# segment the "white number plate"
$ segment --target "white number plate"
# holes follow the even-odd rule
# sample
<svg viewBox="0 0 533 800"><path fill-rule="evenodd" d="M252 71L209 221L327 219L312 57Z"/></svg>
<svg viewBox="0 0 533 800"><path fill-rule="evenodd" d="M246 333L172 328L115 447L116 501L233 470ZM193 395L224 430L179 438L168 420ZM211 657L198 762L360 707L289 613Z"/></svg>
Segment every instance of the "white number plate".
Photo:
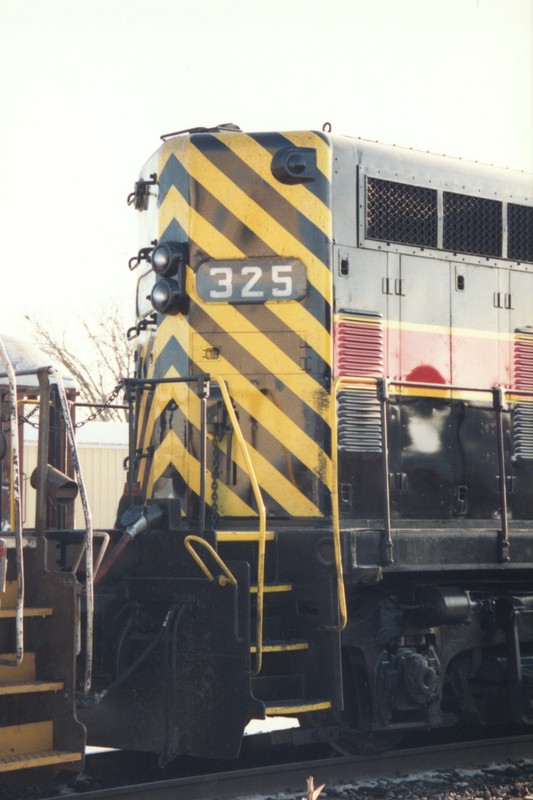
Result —
<svg viewBox="0 0 533 800"><path fill-rule="evenodd" d="M226 260L209 260L199 266L196 276L196 285L199 296L206 302L251 303L263 303L267 301L301 300L308 291L305 265L297 259L276 258L256 258L258 259Z"/></svg>

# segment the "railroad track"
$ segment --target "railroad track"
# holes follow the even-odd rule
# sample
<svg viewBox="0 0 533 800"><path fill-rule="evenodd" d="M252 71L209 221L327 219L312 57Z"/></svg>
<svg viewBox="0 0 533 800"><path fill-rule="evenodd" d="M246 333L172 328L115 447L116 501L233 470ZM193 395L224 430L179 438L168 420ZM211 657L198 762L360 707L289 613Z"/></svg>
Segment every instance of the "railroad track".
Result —
<svg viewBox="0 0 533 800"><path fill-rule="evenodd" d="M394 778L424 771L475 768L503 762L512 762L533 757L533 735L489 739L399 750L377 755L339 757L213 773L119 787L61 794L62 798L77 798L83 800L166 800L236 800L253 796L283 792L293 793L300 797L304 794L308 776L313 775L316 785L324 783L331 787L375 779Z"/></svg>

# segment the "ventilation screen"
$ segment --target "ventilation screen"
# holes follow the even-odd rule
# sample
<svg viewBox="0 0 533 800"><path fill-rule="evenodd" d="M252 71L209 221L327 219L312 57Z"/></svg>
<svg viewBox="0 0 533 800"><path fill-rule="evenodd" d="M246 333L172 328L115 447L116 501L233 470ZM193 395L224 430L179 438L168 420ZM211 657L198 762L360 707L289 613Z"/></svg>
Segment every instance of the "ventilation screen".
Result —
<svg viewBox="0 0 533 800"><path fill-rule="evenodd" d="M443 244L445 250L487 256L502 257L502 207L499 201L452 193L444 192L444 221Z"/></svg>
<svg viewBox="0 0 533 800"><path fill-rule="evenodd" d="M382 427L380 402L374 389L339 391L338 396L338 444L340 452L361 453L382 453Z"/></svg>
<svg viewBox="0 0 533 800"><path fill-rule="evenodd" d="M532 393L532 398L525 399L533 399L533 334L523 330L515 331L514 352L514 388ZM533 402L524 402L515 404L512 415L514 452L516 459L527 460L533 460Z"/></svg>
<svg viewBox="0 0 533 800"><path fill-rule="evenodd" d="M526 261L533 262L533 207L523 206L512 204L508 204L508 258L519 261Z"/></svg>
<svg viewBox="0 0 533 800"><path fill-rule="evenodd" d="M334 370L336 376L378 377L383 375L383 324L381 318L370 315L366 316L361 313L353 318L341 317L334 327Z"/></svg>
<svg viewBox="0 0 533 800"><path fill-rule="evenodd" d="M366 234L367 238L426 247L437 247L438 216L437 211L437 194L436 190L377 179L367 178L367 207Z"/></svg>

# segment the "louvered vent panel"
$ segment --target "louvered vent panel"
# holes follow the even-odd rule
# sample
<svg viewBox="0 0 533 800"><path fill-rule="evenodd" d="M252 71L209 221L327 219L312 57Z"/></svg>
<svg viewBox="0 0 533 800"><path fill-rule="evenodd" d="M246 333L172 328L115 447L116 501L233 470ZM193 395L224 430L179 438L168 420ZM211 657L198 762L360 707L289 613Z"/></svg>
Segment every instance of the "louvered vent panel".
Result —
<svg viewBox="0 0 533 800"><path fill-rule="evenodd" d="M368 390L348 390L339 392L337 398L338 428L338 444L340 452L357 453L382 453L382 431L380 403L374 386Z"/></svg>
<svg viewBox="0 0 533 800"><path fill-rule="evenodd" d="M379 377L383 375L383 328L381 319L373 316L358 315L351 318L342 318L335 324L335 377Z"/></svg>
<svg viewBox="0 0 533 800"><path fill-rule="evenodd" d="M514 349L514 370L515 378L514 385L516 389L533 393L533 334L517 330L515 334ZM513 434L514 452L517 459L528 460L533 460L533 403L517 403L513 410Z"/></svg>

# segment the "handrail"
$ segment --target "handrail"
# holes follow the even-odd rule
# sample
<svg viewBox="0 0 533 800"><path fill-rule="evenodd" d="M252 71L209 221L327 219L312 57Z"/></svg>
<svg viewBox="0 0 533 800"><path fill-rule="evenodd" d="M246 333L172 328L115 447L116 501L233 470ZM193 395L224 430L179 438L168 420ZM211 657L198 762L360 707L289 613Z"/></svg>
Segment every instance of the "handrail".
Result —
<svg viewBox="0 0 533 800"><path fill-rule="evenodd" d="M226 409L242 452L251 484L258 510L259 518L258 545L257 605L256 640L256 659L254 675L258 675L262 666L263 642L264 579L265 575L266 533L266 510L251 458L234 409L231 400L226 383L222 377L213 374L211 378L219 385Z"/></svg>
<svg viewBox="0 0 533 800"><path fill-rule="evenodd" d="M86 528L85 541L85 562L86 578L85 583L86 605L86 641L84 693L88 694L91 688L92 676L94 605L93 530L92 518L76 445L74 429L70 415L63 380L57 371L49 367L50 382L56 386L68 440L72 462L78 483Z"/></svg>
<svg viewBox="0 0 533 800"><path fill-rule="evenodd" d="M200 556L195 550L191 542L195 542L205 548L223 572L225 574L218 576L218 584L222 586L229 584L237 585L237 581L233 574L220 556L206 540L196 535L191 534L186 537L184 541L185 546L192 557L209 580L213 582L215 577Z"/></svg>
<svg viewBox="0 0 533 800"><path fill-rule="evenodd" d="M501 519L501 529L499 533L499 558L502 563L510 560L509 551L510 547L507 487L507 480L505 468L505 451L502 413L507 402L519 403L521 397L528 402L533 402L533 391L498 385L486 388L427 382L417 382L394 379L340 376L334 383L333 388L334 398L342 388L359 388L375 386L382 409L382 424L384 467L384 515L385 533L387 538L385 564L392 563L390 554L392 548L388 478L388 436L386 406L389 399L389 387L440 390L451 393L461 391L490 395L492 399L492 406L496 416L496 439L499 475L498 480L501 505L500 515ZM336 401L333 405L332 425L334 478L333 497L334 509L333 513L335 534L336 521L335 516L338 512L337 464L338 435L337 437Z"/></svg>
<svg viewBox="0 0 533 800"><path fill-rule="evenodd" d="M11 434L11 455L10 474L12 489L12 495L13 521L15 536L17 587L16 622L16 650L14 659L0 659L0 665L17 666L22 662L24 654L24 632L23 623L24 601L24 565L22 519L20 484L20 468L17 405L17 390L15 373L6 349L0 338L0 358L8 378Z"/></svg>

